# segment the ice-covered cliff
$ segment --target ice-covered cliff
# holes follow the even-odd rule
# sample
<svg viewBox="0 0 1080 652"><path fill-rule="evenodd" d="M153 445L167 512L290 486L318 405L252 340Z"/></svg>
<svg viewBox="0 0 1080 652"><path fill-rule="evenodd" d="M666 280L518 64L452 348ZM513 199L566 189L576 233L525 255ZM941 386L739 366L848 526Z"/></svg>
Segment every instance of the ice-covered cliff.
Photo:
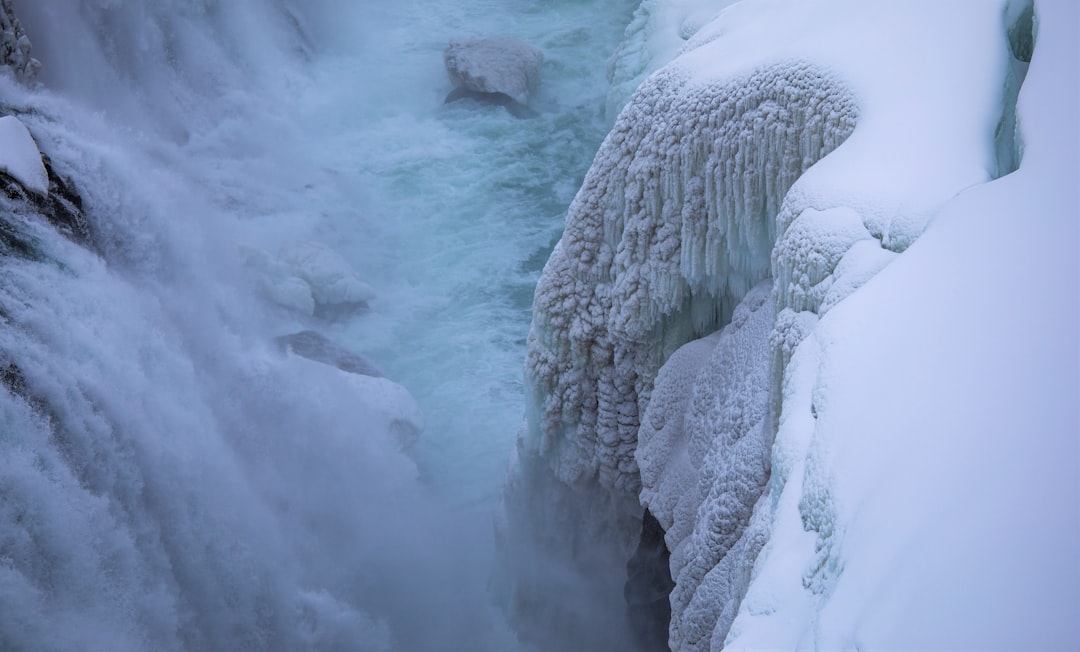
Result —
<svg viewBox="0 0 1080 652"><path fill-rule="evenodd" d="M1044 463L1066 477L1076 473L1077 415L1067 396L1076 394L1076 198L1067 190L1076 170L1075 10L1066 3L1012 1L971 3L745 0L738 2L646 2L612 66L628 78L647 69L669 43L649 44L649 36L675 24L686 41L679 55L640 84L598 153L537 288L526 372L532 399L509 478L501 527L518 620L585 628L602 614L619 630L620 573L638 540L643 505L666 531L672 579L669 645L678 650L814 645L826 648L923 644L1024 646L1025 622L1008 622L1007 611L1041 616L1047 627L1029 640L1065 646L1076 642L1077 566L1067 547L1078 537L1077 494L1072 484L1057 491L1047 532L1016 534L1022 549L1040 559L1021 572L1007 556L981 501L1012 494L1002 507L1047 502L1052 485L1037 469ZM1018 247L1033 246L1042 227L1055 232L1056 255L1009 268L1010 301L1025 304L1047 336L1020 336L1027 317L977 315L993 306L983 264L1013 259L1002 233L1023 231ZM995 628L979 629L969 604L993 589L972 575L978 567L1002 576ZM1004 415L1041 414L1031 444L1014 443L1016 423L977 406L992 396ZM912 600L920 585L905 574L925 560L922 583L944 582L933 608ZM1030 62L1043 77L1016 114L1017 96ZM1053 109L1064 134L1054 146L1041 126ZM576 612L569 594L583 592L601 604ZM1026 204L1039 207L1029 219L1012 213ZM1024 387L1040 380L1050 386L1028 396ZM1065 108L1053 106L1051 86L1063 95ZM983 565L961 558L965 545Z"/></svg>

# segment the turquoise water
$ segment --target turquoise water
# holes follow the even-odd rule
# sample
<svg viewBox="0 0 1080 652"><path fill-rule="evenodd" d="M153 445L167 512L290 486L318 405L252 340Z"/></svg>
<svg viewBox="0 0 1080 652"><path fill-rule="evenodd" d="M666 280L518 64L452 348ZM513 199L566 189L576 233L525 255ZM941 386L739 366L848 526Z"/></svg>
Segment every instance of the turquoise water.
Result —
<svg viewBox="0 0 1080 652"><path fill-rule="evenodd" d="M318 63L316 83L305 121L323 128L318 137L328 144L329 167L359 186L357 206L342 207L326 220L379 294L371 314L344 327L346 337L369 353L418 398L428 422L416 453L427 483L452 504L489 510L498 498L502 475L522 414L522 365L533 287L547 255L560 233L565 212L606 130L603 112L606 93L605 60L617 44L633 6L624 0L549 2L408 2L381 11L379 27L366 43L339 45L337 52ZM464 101L448 105L441 103L451 87L442 65L442 51L449 38L513 36L536 45L546 54L540 91L532 104L539 114L534 119L516 119L503 108Z"/></svg>

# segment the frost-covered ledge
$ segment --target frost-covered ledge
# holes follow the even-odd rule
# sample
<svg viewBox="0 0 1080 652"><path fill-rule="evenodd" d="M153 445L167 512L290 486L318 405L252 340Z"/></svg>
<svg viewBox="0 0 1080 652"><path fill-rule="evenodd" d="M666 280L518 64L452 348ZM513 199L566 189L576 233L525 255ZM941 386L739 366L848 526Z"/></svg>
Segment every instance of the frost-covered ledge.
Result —
<svg viewBox="0 0 1080 652"><path fill-rule="evenodd" d="M501 535L510 571L518 622L574 619L554 604L580 582L597 601L620 602L618 578L600 577L625 563L636 540L642 500L666 530L673 578L671 644L676 650L720 648L749 583L753 562L771 532L768 479L794 463L771 449L777 429L804 414L786 367L798 344L815 331L820 316L832 310L916 240L943 205L963 190L1008 172L1019 158L1013 107L1026 64L1015 59L1030 24L1029 3L1006 1L976 3L742 0L696 32L677 59L645 80L606 139L569 212L564 234L538 283L526 372L531 401L508 484ZM839 563L832 554L833 517L827 485L800 502L804 528L821 542L811 568L800 569L810 590L825 590ZM570 568L557 579L524 567L538 558ZM671 357L687 341L694 353ZM706 15L710 3L702 1L693 15Z"/></svg>

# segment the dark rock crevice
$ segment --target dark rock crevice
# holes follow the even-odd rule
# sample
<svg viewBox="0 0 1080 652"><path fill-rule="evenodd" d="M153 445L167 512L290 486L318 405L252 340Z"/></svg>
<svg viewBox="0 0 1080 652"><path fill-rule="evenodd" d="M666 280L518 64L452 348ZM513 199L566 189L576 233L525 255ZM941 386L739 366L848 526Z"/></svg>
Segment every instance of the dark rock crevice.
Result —
<svg viewBox="0 0 1080 652"><path fill-rule="evenodd" d="M665 532L656 518L646 509L643 516L641 537L637 549L627 565L627 579L624 591L627 607L627 612L633 633L642 651L668 650L668 634L671 617L671 610L669 597L675 585L670 572L670 554L664 540Z"/></svg>

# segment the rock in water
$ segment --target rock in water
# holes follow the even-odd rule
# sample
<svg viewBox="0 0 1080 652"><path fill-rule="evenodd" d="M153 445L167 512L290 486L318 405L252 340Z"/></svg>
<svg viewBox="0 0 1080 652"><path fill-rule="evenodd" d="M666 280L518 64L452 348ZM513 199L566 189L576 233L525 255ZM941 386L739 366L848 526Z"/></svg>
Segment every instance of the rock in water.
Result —
<svg viewBox="0 0 1080 652"><path fill-rule="evenodd" d="M520 40L505 38L494 38L463 41L451 40L444 54L444 62L451 81L458 87L475 93L504 95L524 106L538 87L540 69L544 57L538 49ZM456 99L453 92L447 101Z"/></svg>
<svg viewBox="0 0 1080 652"><path fill-rule="evenodd" d="M16 180L25 188L42 197L47 197L49 189L49 177L43 162L41 153L31 135L23 123L14 116L6 115L0 118L0 170Z"/></svg>
<svg viewBox="0 0 1080 652"><path fill-rule="evenodd" d="M308 359L330 365L349 373L374 377L382 377L381 373L373 364L363 357L332 341L317 332L306 330L276 338L277 342L285 349L295 354Z"/></svg>

